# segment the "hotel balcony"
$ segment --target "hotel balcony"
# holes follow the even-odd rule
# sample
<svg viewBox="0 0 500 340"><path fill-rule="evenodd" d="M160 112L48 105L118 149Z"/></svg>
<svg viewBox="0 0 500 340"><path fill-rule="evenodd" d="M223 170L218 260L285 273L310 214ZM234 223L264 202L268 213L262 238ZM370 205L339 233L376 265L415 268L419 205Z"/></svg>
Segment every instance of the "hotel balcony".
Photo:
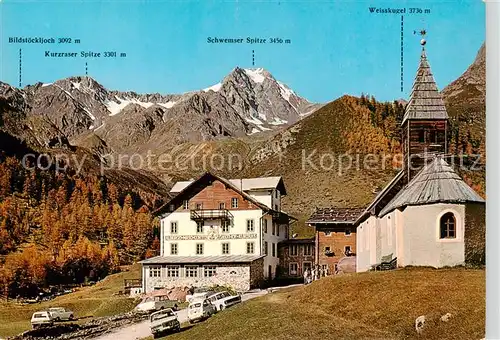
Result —
<svg viewBox="0 0 500 340"><path fill-rule="evenodd" d="M200 209L196 210L191 210L191 220L198 221L200 221L212 219L217 219L229 221L229 220L233 219L233 215L226 209Z"/></svg>

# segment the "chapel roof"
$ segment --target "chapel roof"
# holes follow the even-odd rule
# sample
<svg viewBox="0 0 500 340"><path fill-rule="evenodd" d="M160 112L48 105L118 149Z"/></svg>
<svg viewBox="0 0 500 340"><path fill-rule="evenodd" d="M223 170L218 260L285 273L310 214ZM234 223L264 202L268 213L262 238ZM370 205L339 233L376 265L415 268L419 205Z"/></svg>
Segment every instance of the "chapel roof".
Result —
<svg viewBox="0 0 500 340"><path fill-rule="evenodd" d="M460 177L442 157L435 157L432 161L421 170L380 212L379 216L381 217L390 212L398 208L402 208L412 205L421 205L437 203L449 203L484 202L484 199L479 196L472 188L463 181Z"/></svg>

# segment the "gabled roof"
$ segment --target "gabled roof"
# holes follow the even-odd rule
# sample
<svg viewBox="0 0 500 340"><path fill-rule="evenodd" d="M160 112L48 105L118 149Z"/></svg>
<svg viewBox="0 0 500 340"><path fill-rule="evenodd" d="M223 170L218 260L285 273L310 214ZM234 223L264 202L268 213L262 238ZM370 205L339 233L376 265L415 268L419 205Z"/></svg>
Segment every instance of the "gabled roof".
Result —
<svg viewBox="0 0 500 340"><path fill-rule="evenodd" d="M246 178L242 179L230 179L229 181L236 187L245 191L249 191L263 189L278 189L281 193L281 195L286 195L286 191L282 177L276 176L274 177ZM176 182L170 191L172 193L176 193L180 192L190 184L194 181L180 181Z"/></svg>
<svg viewBox="0 0 500 340"><path fill-rule="evenodd" d="M380 191L372 202L359 217L356 223L359 223L367 217L371 215L377 215L394 197L404 185L404 171L402 170Z"/></svg>
<svg viewBox="0 0 500 340"><path fill-rule="evenodd" d="M444 102L439 92L432 73L426 54L425 47L423 46L421 55L420 62L414 82L409 102L406 108L404 117L402 122L402 126L408 119L448 119L448 116Z"/></svg>
<svg viewBox="0 0 500 340"><path fill-rule="evenodd" d="M391 201L378 215L381 217L397 208L402 208L411 205L421 205L437 203L449 203L484 202L484 200L470 187L463 181L460 177L449 165L449 164L440 157L436 157L433 161L424 167Z"/></svg>
<svg viewBox="0 0 500 340"><path fill-rule="evenodd" d="M273 210L264 204L258 201L251 196L244 192L240 190L229 181L219 176L213 174L209 172L207 172L202 175L196 180L190 181L188 185L183 188L177 195L154 212L155 215L160 215L166 211L170 206L170 205L174 205L175 209L179 207L187 196L192 195L193 192L199 192L208 185L210 185L213 181L217 180L221 182L225 185L241 195L247 200L261 209L267 212Z"/></svg>
<svg viewBox="0 0 500 340"><path fill-rule="evenodd" d="M335 208L317 208L316 210L306 223L311 224L326 224L324 223L333 224L351 224L355 222L362 213L363 213L364 209L360 208Z"/></svg>

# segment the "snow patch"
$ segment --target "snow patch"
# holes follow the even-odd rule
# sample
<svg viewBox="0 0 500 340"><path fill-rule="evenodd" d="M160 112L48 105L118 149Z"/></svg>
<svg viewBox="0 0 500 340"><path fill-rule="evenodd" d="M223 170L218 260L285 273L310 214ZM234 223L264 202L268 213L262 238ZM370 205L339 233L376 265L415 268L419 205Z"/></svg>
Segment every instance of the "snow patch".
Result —
<svg viewBox="0 0 500 340"><path fill-rule="evenodd" d="M270 128L262 127L264 126L259 126L259 128L263 131L271 131L271 129Z"/></svg>
<svg viewBox="0 0 500 340"><path fill-rule="evenodd" d="M42 87L44 87L52 85L54 83L46 83L42 84Z"/></svg>
<svg viewBox="0 0 500 340"><path fill-rule="evenodd" d="M148 108L155 104L151 102L143 102L136 99L132 99L132 100L128 98L126 99L118 98L120 97L116 96L115 97L118 101L119 102L107 100L104 104L110 113L111 114L108 115L113 116L121 112L127 105L132 104L136 104L141 106L145 108Z"/></svg>
<svg viewBox="0 0 500 340"><path fill-rule="evenodd" d="M256 128L253 128L251 132L246 135L253 135L253 134L261 132Z"/></svg>
<svg viewBox="0 0 500 340"><path fill-rule="evenodd" d="M245 118L246 121L250 123L258 125L262 125L264 123L255 117L250 117L252 118Z"/></svg>
<svg viewBox="0 0 500 340"><path fill-rule="evenodd" d="M173 107L177 102L173 101L169 101L166 103L156 103L159 105L164 107L168 109Z"/></svg>
<svg viewBox="0 0 500 340"><path fill-rule="evenodd" d="M277 81L277 82L279 86L280 92L283 98L289 102L290 102L290 97L295 94L291 89L286 86L286 85L279 81Z"/></svg>
<svg viewBox="0 0 500 340"><path fill-rule="evenodd" d="M250 77L253 82L257 83L261 83L265 80L265 76L262 74L264 70L263 68L259 68L255 69L244 69L245 73Z"/></svg>
<svg viewBox="0 0 500 340"><path fill-rule="evenodd" d="M78 82L79 83L75 82L71 82L71 83L73 86L75 88L79 90L80 90L80 83Z"/></svg>
<svg viewBox="0 0 500 340"><path fill-rule="evenodd" d="M278 117L274 117L272 122L271 120L269 123L269 124L276 125L281 125L286 124L289 122Z"/></svg>
<svg viewBox="0 0 500 340"><path fill-rule="evenodd" d="M204 92L207 92L211 90L215 92L217 92L221 89L222 85L223 84L219 82L219 83L216 84L210 87L203 89Z"/></svg>
<svg viewBox="0 0 500 340"><path fill-rule="evenodd" d="M267 118L265 114L261 113L259 113L259 118L263 120L263 121L267 121Z"/></svg>

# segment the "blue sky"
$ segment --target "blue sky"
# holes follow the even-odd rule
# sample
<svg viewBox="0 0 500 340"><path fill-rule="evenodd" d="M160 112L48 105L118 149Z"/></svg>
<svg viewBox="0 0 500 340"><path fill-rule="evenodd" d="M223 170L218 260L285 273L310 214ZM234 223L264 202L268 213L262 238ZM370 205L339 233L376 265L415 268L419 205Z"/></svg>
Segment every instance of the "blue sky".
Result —
<svg viewBox="0 0 500 340"><path fill-rule="evenodd" d="M473 60L485 37L484 2L477 0L461 1L251 1L45 1L0 0L0 80L18 87L19 71L19 48L23 48L22 85L53 81L75 75L84 75L87 60L89 75L110 89L140 92L180 93L207 87L217 83L236 66L252 68L252 50L255 50L255 67L263 67L298 93L311 101L326 102L345 94L358 95L363 92L373 94L381 101L408 97L420 54L420 37L413 34L413 30L425 27L428 31L428 55L438 86L442 88L459 76ZM400 36L401 14L369 14L369 7L411 8L430 9L430 14L406 14L404 20L404 92L400 92ZM43 57L46 50L57 52L104 51L126 52L127 58L68 59ZM291 39L291 44L225 45L207 43L207 37L240 38L253 37ZM8 43L8 37L68 37L80 39L82 43L69 45L58 44L42 45Z"/></svg>

